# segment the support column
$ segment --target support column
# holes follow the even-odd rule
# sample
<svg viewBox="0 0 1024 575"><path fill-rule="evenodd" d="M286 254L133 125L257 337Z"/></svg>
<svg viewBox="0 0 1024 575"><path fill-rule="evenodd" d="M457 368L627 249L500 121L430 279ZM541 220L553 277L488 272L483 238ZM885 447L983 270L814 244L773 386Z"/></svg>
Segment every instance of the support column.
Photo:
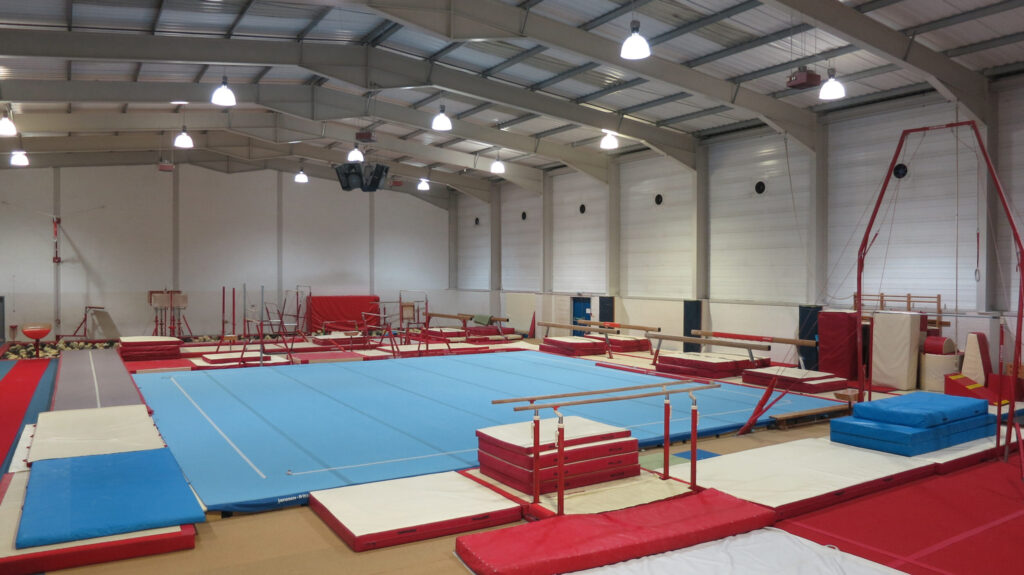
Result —
<svg viewBox="0 0 1024 575"><path fill-rule="evenodd" d="M61 215L61 168L53 168L52 199L54 226L54 254L60 254L61 235L58 221ZM52 333L55 337L61 334L61 320L62 316L61 309L61 263L54 258L53 265L53 326Z"/></svg>
<svg viewBox="0 0 1024 575"><path fill-rule="evenodd" d="M448 264L449 272L448 289L454 290L458 289L458 196L459 192L449 190L448 227Z"/></svg>
<svg viewBox="0 0 1024 575"><path fill-rule="evenodd" d="M171 248L172 252L172 289L176 290L180 290L180 203L181 199L180 194L180 171L185 168L179 164L172 172L172 239L172 244Z"/></svg>
<svg viewBox="0 0 1024 575"><path fill-rule="evenodd" d="M376 218L375 205L375 194L370 193L369 196L369 205L368 248L369 253L368 266L368 294L375 294L375 222Z"/></svg>
<svg viewBox="0 0 1024 575"><path fill-rule="evenodd" d="M284 271L283 267L284 251L284 174L283 172L278 171L276 185L276 265L277 300L284 307L284 286L283 281Z"/></svg>
<svg viewBox="0 0 1024 575"><path fill-rule="evenodd" d="M501 197L501 185L493 182L490 186L490 276L489 286L490 294L490 314L501 316L502 264Z"/></svg>
<svg viewBox="0 0 1024 575"><path fill-rule="evenodd" d="M828 145L829 125L820 122L816 134L815 152L812 152L813 161L811 165L809 202L807 216L807 233L805 239L807 279L805 301L809 304L823 304L827 286L828 238L828 197L829 189L828 166L829 162Z"/></svg>
<svg viewBox="0 0 1024 575"><path fill-rule="evenodd" d="M620 160L609 162L608 171L608 205L606 255L606 293L611 296L619 296L621 271L620 266L621 244L621 199Z"/></svg>
<svg viewBox="0 0 1024 575"><path fill-rule="evenodd" d="M542 182L543 207L542 242L543 259L542 280L542 291L550 294L553 290L553 222L554 217L553 210L553 178L549 175L544 175Z"/></svg>
<svg viewBox="0 0 1024 575"><path fill-rule="evenodd" d="M693 283L692 287L694 299L708 299L710 295L710 252L710 210L709 147L703 143L698 145L695 158L696 176L696 183L695 206L693 224L694 259L693 264Z"/></svg>

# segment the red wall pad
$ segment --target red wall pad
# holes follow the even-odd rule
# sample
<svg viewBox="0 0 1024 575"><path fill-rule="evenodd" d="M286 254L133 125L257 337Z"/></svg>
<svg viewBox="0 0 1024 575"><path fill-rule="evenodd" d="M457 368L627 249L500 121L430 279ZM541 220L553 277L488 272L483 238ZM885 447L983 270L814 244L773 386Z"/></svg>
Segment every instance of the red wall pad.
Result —
<svg viewBox="0 0 1024 575"><path fill-rule="evenodd" d="M857 363L857 330L860 324L857 312L837 311L823 311L818 313L819 351L819 370L852 380L858 380Z"/></svg>
<svg viewBox="0 0 1024 575"><path fill-rule="evenodd" d="M320 331L323 327L323 323L329 321L342 322L353 326L366 324L372 327L377 327L379 321L375 318L363 318L362 313L379 313L379 296L372 295L352 296L309 296L308 309L308 324L312 331Z"/></svg>
<svg viewBox="0 0 1024 575"><path fill-rule="evenodd" d="M545 575L582 570L685 547L771 525L774 515L770 510L710 489L698 493L606 513L561 516L499 530L460 536L456 541L456 553L467 566L479 575Z"/></svg>

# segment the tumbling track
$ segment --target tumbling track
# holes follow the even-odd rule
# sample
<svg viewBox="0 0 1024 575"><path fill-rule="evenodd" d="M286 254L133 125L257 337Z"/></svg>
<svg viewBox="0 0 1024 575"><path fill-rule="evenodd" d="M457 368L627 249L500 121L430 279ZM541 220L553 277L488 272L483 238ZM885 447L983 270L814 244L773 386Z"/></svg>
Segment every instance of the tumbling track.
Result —
<svg viewBox="0 0 1024 575"><path fill-rule="evenodd" d="M592 362L529 352L502 354L417 358L379 362L356 362L140 375L135 377L162 435L203 502L212 510L252 510L302 504L310 491L477 466L475 429L530 419L530 415L490 404L491 399L601 389L666 381L652 376L598 367ZM643 446L662 442L662 398L567 408L564 412L630 429ZM763 393L761 389L725 384L719 389L700 392L700 435L732 431L743 425ZM789 394L761 419L766 424L770 415L833 405L832 401ZM677 398L670 432L675 440L689 437L689 398Z"/></svg>

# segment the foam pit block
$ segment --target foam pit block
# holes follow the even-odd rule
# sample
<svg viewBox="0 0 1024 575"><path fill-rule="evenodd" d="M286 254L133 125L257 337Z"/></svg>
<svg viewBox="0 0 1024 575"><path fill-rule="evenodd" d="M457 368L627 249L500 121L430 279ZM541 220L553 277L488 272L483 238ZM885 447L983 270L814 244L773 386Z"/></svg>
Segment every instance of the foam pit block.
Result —
<svg viewBox="0 0 1024 575"><path fill-rule="evenodd" d="M907 456L912 456L931 452L995 434L995 416L986 414L954 421L949 423L927 428L906 426L862 419L855 417L836 418L831 421L830 438L833 442Z"/></svg>
<svg viewBox="0 0 1024 575"><path fill-rule="evenodd" d="M15 545L18 549L155 528L203 522L205 515L168 448L154 450L38 461L32 467Z"/></svg>
<svg viewBox="0 0 1024 575"><path fill-rule="evenodd" d="M566 515L504 529L461 536L456 541L456 553L471 570L480 575L545 575L582 570L689 546L767 526L774 520L773 512L763 507L732 497L711 488L702 492L600 514Z"/></svg>
<svg viewBox="0 0 1024 575"><path fill-rule="evenodd" d="M504 497L474 480L455 472L442 473L315 491L310 494L310 508L355 551L363 551L514 522L522 519L522 508L520 504Z"/></svg>
<svg viewBox="0 0 1024 575"><path fill-rule="evenodd" d="M925 392L916 392L900 396L887 398L875 401L855 404L853 408L853 415L857 418L912 427L932 427L983 414L988 412L987 402L981 399L951 396Z"/></svg>
<svg viewBox="0 0 1024 575"><path fill-rule="evenodd" d="M962 374L967 377L982 384L986 384L988 374L993 373L992 369L988 343L985 333L981 332L972 332L968 334L966 343L962 370Z"/></svg>

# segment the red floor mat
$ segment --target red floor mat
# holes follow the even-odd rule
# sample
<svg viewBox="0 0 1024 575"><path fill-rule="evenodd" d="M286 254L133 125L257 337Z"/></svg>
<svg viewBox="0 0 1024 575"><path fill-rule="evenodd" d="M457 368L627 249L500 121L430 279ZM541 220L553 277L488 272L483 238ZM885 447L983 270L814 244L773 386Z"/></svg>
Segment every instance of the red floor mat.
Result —
<svg viewBox="0 0 1024 575"><path fill-rule="evenodd" d="M18 438L26 411L35 391L39 381L50 364L50 359L31 359L29 360L19 360L0 381L0 461L2 461Z"/></svg>
<svg viewBox="0 0 1024 575"><path fill-rule="evenodd" d="M766 526L772 522L773 514L770 510L710 489L699 493L606 513L561 516L490 532L476 533L460 537L456 541L456 553L469 568L479 575L544 575L581 570L689 546Z"/></svg>
<svg viewBox="0 0 1024 575"><path fill-rule="evenodd" d="M1024 527L1024 485L1017 459L1009 463L991 462L946 475L931 477L781 522L777 526L796 535L855 554L902 571L917 574L952 573L958 574L1020 572L1022 563L1019 552L1019 535Z"/></svg>

